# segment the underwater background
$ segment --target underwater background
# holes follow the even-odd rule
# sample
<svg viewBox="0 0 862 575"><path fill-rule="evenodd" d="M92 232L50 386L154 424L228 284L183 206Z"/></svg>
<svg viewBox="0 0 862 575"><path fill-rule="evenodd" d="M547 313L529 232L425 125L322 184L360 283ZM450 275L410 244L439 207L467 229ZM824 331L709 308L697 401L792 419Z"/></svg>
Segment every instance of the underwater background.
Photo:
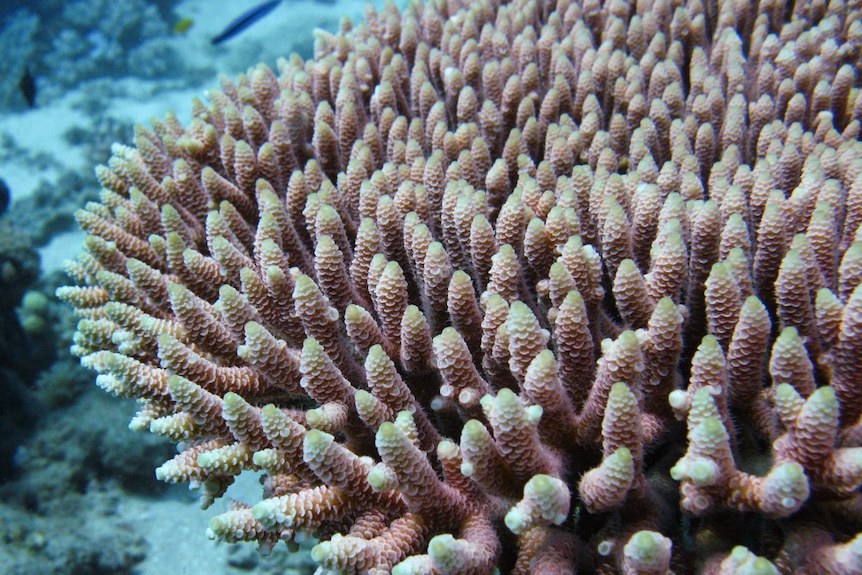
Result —
<svg viewBox="0 0 862 575"><path fill-rule="evenodd" d="M94 166L107 161L113 143L131 144L134 125L173 111L183 124L189 121L192 98L206 99L206 90L218 84L218 73L232 77L261 61L275 69L276 59L295 52L310 58L315 27L335 32L342 17L361 20L364 0L283 0L248 27L214 46L212 41L238 18L263 5L257 0L114 1L110 0L4 0L0 5L0 335L0 575L178 574L313 573L314 565L307 553L289 554L283 545L264 557L251 545L218 545L205 537L208 519L224 510L223 500L205 512L198 509L198 496L184 487L157 482L152 470L176 452L167 440L127 430L127 422L135 414L135 402L110 397L93 385L94 375L68 353L76 320L71 310L56 300L54 290L67 282L62 263L77 253L84 236L75 223L74 211L99 195ZM258 494L257 477L243 477L245 487ZM243 500L242 480L227 495Z"/></svg>

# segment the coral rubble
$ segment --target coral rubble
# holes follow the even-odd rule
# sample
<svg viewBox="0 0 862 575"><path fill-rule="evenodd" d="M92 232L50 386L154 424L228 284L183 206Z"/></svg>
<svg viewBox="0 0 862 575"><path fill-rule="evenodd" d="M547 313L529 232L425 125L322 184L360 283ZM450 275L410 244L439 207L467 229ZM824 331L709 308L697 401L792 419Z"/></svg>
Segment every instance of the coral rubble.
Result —
<svg viewBox="0 0 862 575"><path fill-rule="evenodd" d="M251 505L237 502L211 522L209 536L224 541L258 541L264 548L309 533L321 539L312 552L321 573L769 573L862 573L862 236L861 88L862 8L855 2L637 1L434 1L367 11L364 24L317 35L314 59L280 60L278 76L262 64L193 103L193 120L185 128L171 115L135 132L134 146L116 145L108 164L97 169L102 195L76 215L87 236L83 252L66 270L77 284L57 291L81 316L73 349L107 392L141 400L131 427L177 441L181 452L156 470L158 479L197 486L208 506L246 469L264 473L263 500Z"/></svg>

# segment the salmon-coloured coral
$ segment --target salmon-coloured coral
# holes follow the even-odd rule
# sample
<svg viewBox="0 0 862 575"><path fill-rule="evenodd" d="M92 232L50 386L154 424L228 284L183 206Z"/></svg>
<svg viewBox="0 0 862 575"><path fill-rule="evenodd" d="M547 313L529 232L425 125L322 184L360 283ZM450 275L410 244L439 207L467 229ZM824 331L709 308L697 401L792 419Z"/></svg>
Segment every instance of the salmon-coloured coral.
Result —
<svg viewBox="0 0 862 575"><path fill-rule="evenodd" d="M171 114L135 131L134 146L116 145L97 175L104 191L76 215L87 236L80 256L66 267L75 284L57 291L81 316L72 350L106 391L141 401L132 429L157 433L179 444L181 453L155 470L159 479L198 486L207 507L245 470L264 474L262 500L235 504L212 520L207 534L216 540L295 545L302 533L320 538L312 553L321 573L538 573L803 573L839 575L859 572L862 495L862 299L859 233L862 199L862 12L856 2L686 2L433 0L366 10L364 23L316 34L313 59L281 59L277 73L260 64L233 80L223 76L205 104L197 100L187 127Z"/></svg>

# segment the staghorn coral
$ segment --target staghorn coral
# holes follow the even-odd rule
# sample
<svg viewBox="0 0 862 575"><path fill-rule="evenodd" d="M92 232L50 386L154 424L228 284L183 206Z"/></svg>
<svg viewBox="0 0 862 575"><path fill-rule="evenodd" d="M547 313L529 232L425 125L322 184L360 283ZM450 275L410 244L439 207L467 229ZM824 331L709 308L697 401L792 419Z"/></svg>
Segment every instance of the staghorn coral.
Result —
<svg viewBox="0 0 862 575"><path fill-rule="evenodd" d="M185 128L171 115L136 131L134 147L116 145L108 165L97 168L103 194L76 216L89 238L67 272L80 285L57 291L81 316L73 350L108 392L141 400L131 426L178 441L182 451L155 471L159 479L199 486L206 507L245 469L264 473L263 499L251 505L237 502L211 522L209 536L224 541L257 541L265 548L308 532L322 540L312 551L321 573L738 573L858 573L862 567L862 421L862 237L862 172L859 5L851 3L709 2L481 2L369 7L364 24L318 35L313 60L281 60L278 77L262 64L193 104L193 121Z"/></svg>

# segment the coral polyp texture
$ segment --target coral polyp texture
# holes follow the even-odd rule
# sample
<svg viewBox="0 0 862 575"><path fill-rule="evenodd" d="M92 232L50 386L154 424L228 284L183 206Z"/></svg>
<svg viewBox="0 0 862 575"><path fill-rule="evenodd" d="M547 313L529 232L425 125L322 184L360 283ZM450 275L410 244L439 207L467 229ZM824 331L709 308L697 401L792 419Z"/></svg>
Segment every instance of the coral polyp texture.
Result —
<svg viewBox="0 0 862 575"><path fill-rule="evenodd" d="M107 392L140 400L132 426L177 441L181 452L156 470L158 479L199 486L206 507L245 470L264 477L261 501L234 502L209 525L211 539L293 545L307 534L320 538L312 553L321 574L765 573L848 574L862 572L862 236L861 90L862 10L858 2L705 1L435 1L367 10L364 23L317 35L313 60L280 60L277 75L263 64L209 92L209 104L195 100L187 127L171 115L136 131L134 146L116 145L108 164L97 169L103 193L76 216L88 235L82 253L66 270L78 285L58 290L81 316L73 350Z"/></svg>

